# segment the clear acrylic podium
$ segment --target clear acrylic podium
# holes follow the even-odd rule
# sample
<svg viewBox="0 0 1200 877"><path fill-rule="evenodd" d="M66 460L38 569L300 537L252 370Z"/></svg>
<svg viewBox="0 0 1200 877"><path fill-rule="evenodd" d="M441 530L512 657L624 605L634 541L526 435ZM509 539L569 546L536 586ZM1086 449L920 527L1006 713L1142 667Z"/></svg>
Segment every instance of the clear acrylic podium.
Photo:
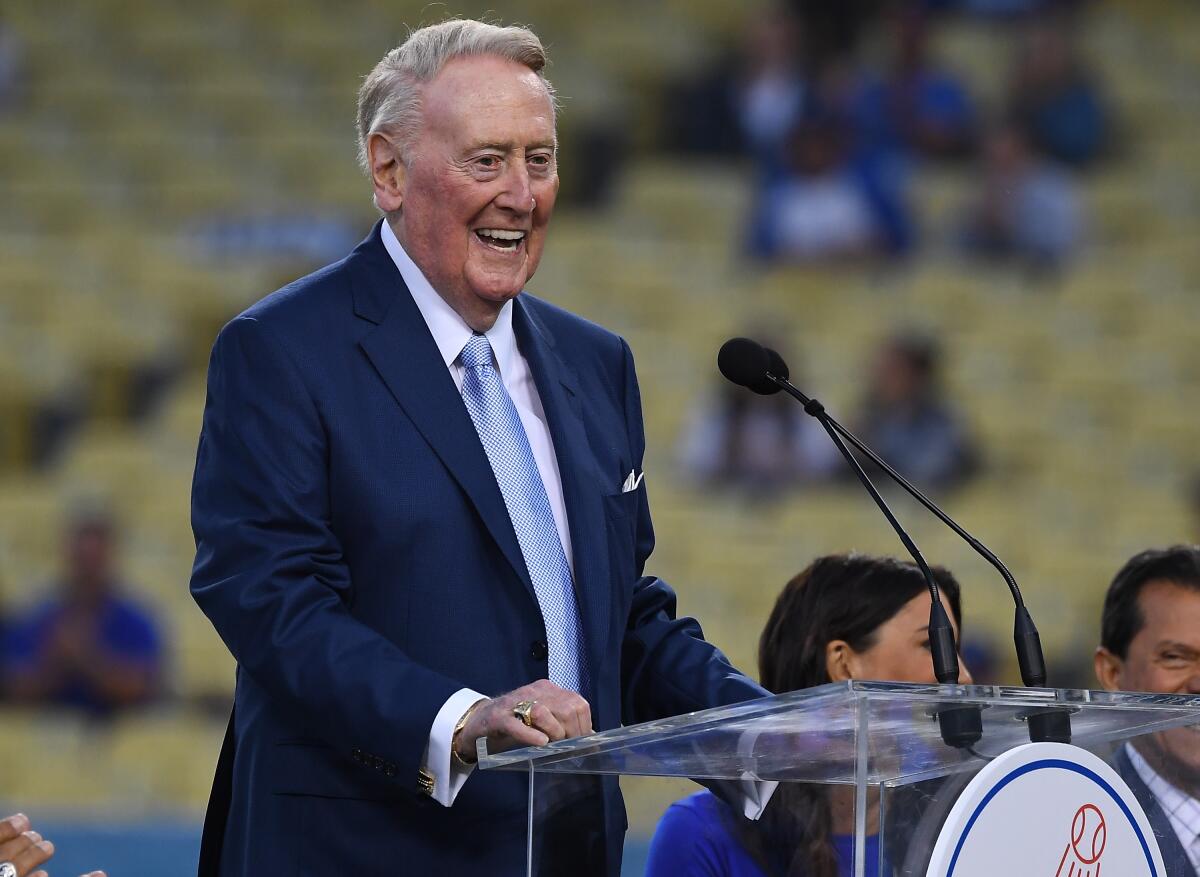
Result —
<svg viewBox="0 0 1200 877"><path fill-rule="evenodd" d="M879 833L881 874L924 875L941 824L963 787L988 759L1030 741L1029 716L1054 708L1070 714L1072 743L1105 758L1125 741L1178 726L1200 724L1200 697L1011 687L848 682L693 713L537 747L488 754L484 740L478 744L482 768L528 772L530 785L527 853L530 873L542 791L561 774L609 774L693 778L736 790L738 782L754 780L842 785L854 805L856 877L866 877L864 854L866 836ZM968 750L943 743L937 715L951 706L979 706L983 736Z"/></svg>

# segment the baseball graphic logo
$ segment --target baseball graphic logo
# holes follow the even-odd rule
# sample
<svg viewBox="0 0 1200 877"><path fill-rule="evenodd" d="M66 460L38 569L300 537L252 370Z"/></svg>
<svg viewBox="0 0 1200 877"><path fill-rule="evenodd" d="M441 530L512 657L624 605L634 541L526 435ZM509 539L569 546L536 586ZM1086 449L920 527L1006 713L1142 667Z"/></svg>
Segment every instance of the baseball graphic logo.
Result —
<svg viewBox="0 0 1200 877"><path fill-rule="evenodd" d="M1057 743L1030 743L1010 749L986 763L960 792L950 787L958 796L943 823L925 874L929 877L1012 877L1035 874L1044 877L1100 877L1103 863L1103 877L1167 877L1155 834L1137 799L1117 771L1096 754L1080 747Z"/></svg>
<svg viewBox="0 0 1200 877"><path fill-rule="evenodd" d="M1103 814L1097 806L1089 803L1078 808L1072 821L1070 840L1064 848L1055 877L1100 877L1100 858L1103 853L1107 839L1107 827Z"/></svg>

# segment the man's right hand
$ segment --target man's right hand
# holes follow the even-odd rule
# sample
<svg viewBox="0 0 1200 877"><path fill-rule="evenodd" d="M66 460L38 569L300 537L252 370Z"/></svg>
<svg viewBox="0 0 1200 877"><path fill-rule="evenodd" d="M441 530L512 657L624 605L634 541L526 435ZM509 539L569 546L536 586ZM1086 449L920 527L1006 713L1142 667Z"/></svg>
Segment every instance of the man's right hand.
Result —
<svg viewBox="0 0 1200 877"><path fill-rule="evenodd" d="M538 746L554 741L585 735L592 733L590 705L576 692L561 688L548 680L543 679L495 698L481 702L473 707L462 730L454 742L455 753L467 763L476 761L476 740L487 737L489 752L497 752L529 745ZM513 712L514 707L525 701L535 702L530 714L532 723L529 727Z"/></svg>

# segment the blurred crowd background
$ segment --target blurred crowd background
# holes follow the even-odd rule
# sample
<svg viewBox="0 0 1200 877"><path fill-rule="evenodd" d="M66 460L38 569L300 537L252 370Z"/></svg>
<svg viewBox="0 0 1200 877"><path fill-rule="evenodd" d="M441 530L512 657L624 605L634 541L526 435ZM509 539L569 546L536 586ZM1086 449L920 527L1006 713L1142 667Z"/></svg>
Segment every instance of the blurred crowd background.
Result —
<svg viewBox="0 0 1200 877"><path fill-rule="evenodd" d="M412 26L461 14L532 26L548 45L559 95L562 195L533 291L626 335L638 360L650 447L645 467L659 545L650 567L678 588L681 605L738 664L753 670L757 635L782 584L818 554L852 549L898 555L900 546L813 423L784 398L757 399L720 381L714 353L729 335L755 336L784 353L795 381L940 501L1010 564L1044 633L1053 685L1094 687L1090 669L1104 587L1123 560L1142 547L1200 540L1200 151L1200 10L1188 1L1052 2L1045 0L790 0L641 0L460 3L294 0L60 0L48 5L16 0L0 8L0 804L31 813L60 846L63 873L99 866L121 875L189 873L233 685L233 662L186 590L193 551L187 508L209 348L220 326L254 299L343 254L367 233L376 215L354 160L353 104L360 79ZM953 569L964 584L966 655L977 681L1014 683L1010 601L999 577L946 530L897 496L894 502L929 559ZM631 782L632 849L682 786Z"/></svg>

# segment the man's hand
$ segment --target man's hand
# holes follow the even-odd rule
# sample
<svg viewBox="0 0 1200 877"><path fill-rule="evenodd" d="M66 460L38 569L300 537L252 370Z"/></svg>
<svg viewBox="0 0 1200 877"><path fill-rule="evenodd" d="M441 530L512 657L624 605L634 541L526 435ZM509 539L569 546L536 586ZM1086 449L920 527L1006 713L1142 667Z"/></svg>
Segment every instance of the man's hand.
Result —
<svg viewBox="0 0 1200 877"><path fill-rule="evenodd" d="M0 820L0 862L9 862L16 870L18 877L49 877L45 870L32 870L51 858L54 852L54 845L32 829L28 817L19 813ZM106 877L103 871L94 871L82 877Z"/></svg>
<svg viewBox="0 0 1200 877"><path fill-rule="evenodd" d="M37 832L32 830L29 819L23 814L15 814L0 821L0 862L10 862L16 870L18 877L46 877L46 872L32 870L46 861L54 854L54 846Z"/></svg>
<svg viewBox="0 0 1200 877"><path fill-rule="evenodd" d="M489 752L497 752L529 745L538 746L554 741L580 736L592 733L590 706L582 696L543 679L495 698L481 702L473 707L461 732L454 741L455 753L465 761L472 764L476 759L476 740L482 737L487 737ZM513 712L514 707L525 701L535 702L531 712L532 725L527 727Z"/></svg>

